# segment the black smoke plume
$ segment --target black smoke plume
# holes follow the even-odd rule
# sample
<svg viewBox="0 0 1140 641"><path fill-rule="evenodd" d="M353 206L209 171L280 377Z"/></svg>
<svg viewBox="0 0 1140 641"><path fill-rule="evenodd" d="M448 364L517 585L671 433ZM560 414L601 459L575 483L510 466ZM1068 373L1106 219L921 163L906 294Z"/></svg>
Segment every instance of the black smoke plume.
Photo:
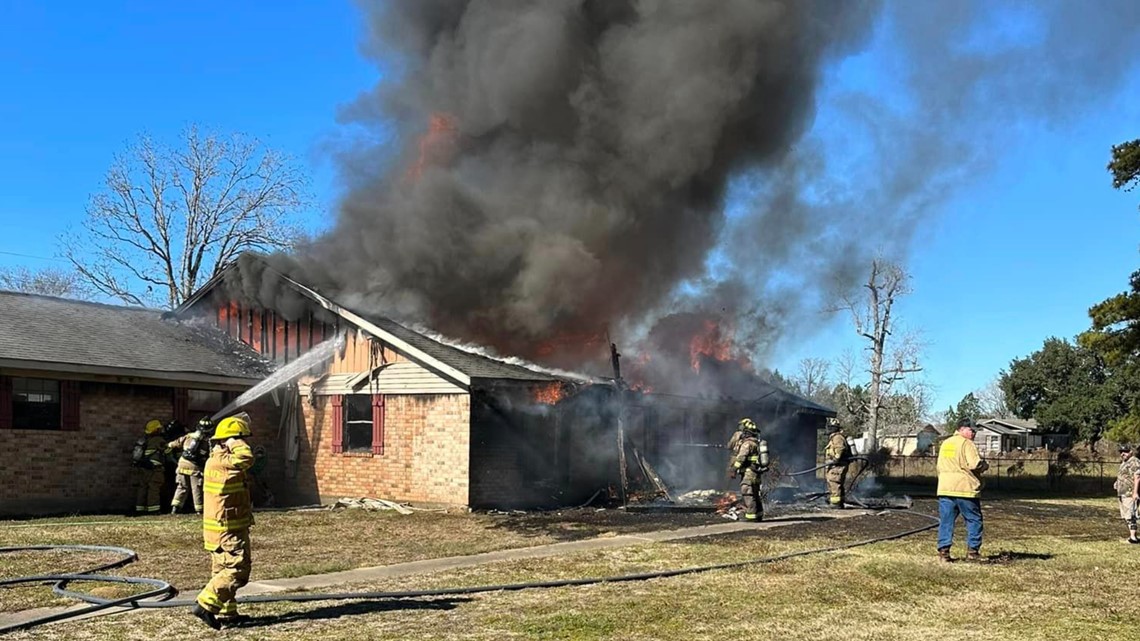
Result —
<svg viewBox="0 0 1140 641"><path fill-rule="evenodd" d="M359 136L338 156L346 192L331 230L287 259L303 278L354 308L427 324L446 335L487 344L500 351L564 366L606 361L608 342L652 336L680 362L689 364L690 336L659 340L693 314L733 328L736 352L763 359L789 330L818 323L828 293L853 287L876 251L904 257L915 230L1005 142L1016 140L1010 124L1077 115L1121 82L1138 59L1140 2L969 3L889 3L815 0L391 0L361 5L366 27L364 50L382 72L380 83L344 109L343 118ZM907 99L903 105L889 104L865 84L836 85L836 65L859 54L875 38L894 44L896 53L878 73ZM1022 19L1029 33L995 49L975 46L978 36L1001 34L1006 15ZM832 120L829 140L810 133L821 111ZM742 212L726 213L726 194L742 193Z"/></svg>

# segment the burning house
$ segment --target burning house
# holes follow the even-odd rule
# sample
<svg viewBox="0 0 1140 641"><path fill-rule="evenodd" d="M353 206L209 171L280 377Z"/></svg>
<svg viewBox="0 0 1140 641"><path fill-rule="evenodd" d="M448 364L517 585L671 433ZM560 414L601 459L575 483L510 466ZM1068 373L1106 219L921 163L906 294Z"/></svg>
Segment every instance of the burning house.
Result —
<svg viewBox="0 0 1140 641"><path fill-rule="evenodd" d="M231 285L238 269L236 265L196 293L176 312L180 318L210 323L266 358L282 364L304 359L314 347L340 339L338 347L274 393L282 408L280 425L262 427L279 435L271 450L271 477L275 495L295 503L333 500L346 496L375 496L394 500L469 506L474 508L578 505L602 488L618 492L645 462L658 467L665 483L680 490L721 485L726 453L723 448L741 415L748 413L773 428L769 435L780 461L809 467L815 457L816 432L833 412L752 378L744 396L734 398L666 393L632 388L619 376L601 377L547 369L515 359L500 359L384 317L352 310L283 274L278 274L278 289L269 298L282 304L270 309ZM705 354L705 377L711 376L718 363Z"/></svg>

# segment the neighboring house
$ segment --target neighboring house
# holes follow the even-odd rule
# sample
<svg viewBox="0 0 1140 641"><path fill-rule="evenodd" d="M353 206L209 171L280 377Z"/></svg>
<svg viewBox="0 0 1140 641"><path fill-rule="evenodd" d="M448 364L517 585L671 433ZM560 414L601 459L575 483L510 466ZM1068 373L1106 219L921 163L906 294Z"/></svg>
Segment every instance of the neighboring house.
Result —
<svg viewBox="0 0 1140 641"><path fill-rule="evenodd" d="M135 503L129 452L148 420L179 420L187 424L221 409L226 402L267 375L271 368L256 353L211 327L177 322L158 311L84 302L0 290L0 515L85 510L127 510Z"/></svg>
<svg viewBox="0 0 1140 641"><path fill-rule="evenodd" d="M941 436L938 431L932 424L927 424L918 430L895 430L896 433L889 433L879 437L880 446L888 449L892 455L905 456L928 454L932 453L935 444Z"/></svg>
<svg viewBox="0 0 1140 641"><path fill-rule="evenodd" d="M1030 451L1044 447L1052 449L1067 446L1069 442L1069 435L1048 432L1042 429L1034 419L990 418L978 420L978 429L975 440L980 452L993 454L1017 451Z"/></svg>
<svg viewBox="0 0 1140 641"><path fill-rule="evenodd" d="M815 457L816 432L834 412L776 388L758 390L752 402L632 392L613 380L552 371L514 360L500 360L377 315L351 309L286 276L266 270L256 298L235 294L245 288L226 284L237 272L231 269L210 282L175 311L180 318L208 321L264 356L282 363L294 360L325 340L344 340L337 352L309 367L283 395L281 437L272 449L269 472L275 496L297 503L326 502L349 496L375 496L393 500L469 506L473 508L578 505L600 489L621 487L617 429L624 430L628 475L637 476L639 456L652 464L666 483L681 489L722 486L727 455L723 448L741 415L748 411L767 429L774 456L808 468Z"/></svg>

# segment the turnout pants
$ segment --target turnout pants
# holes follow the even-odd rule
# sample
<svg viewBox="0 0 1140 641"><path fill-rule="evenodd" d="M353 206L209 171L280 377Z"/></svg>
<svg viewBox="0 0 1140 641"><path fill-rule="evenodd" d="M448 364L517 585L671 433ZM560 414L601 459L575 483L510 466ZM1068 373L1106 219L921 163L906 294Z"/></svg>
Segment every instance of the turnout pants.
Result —
<svg viewBox="0 0 1140 641"><path fill-rule="evenodd" d="M236 591L248 583L252 565L249 530L245 530L229 533L224 539L222 544L211 550L211 566L212 578L197 597L197 602L205 609L216 615L224 617L237 615Z"/></svg>
<svg viewBox="0 0 1140 641"><path fill-rule="evenodd" d="M827 484L829 496L829 504L833 506L843 506L845 495L845 483L848 469L848 465L840 465L827 468L825 477Z"/></svg>
<svg viewBox="0 0 1140 641"><path fill-rule="evenodd" d="M192 496L194 511L201 515L203 508L203 477L201 473L190 474L178 473L176 476L176 486L171 505L176 510L180 510L185 503L188 493Z"/></svg>
<svg viewBox="0 0 1140 641"><path fill-rule="evenodd" d="M745 479L742 483L740 489L741 500L743 504L745 513L744 518L748 521L758 521L762 520L763 510L760 494L761 485L759 480L752 481Z"/></svg>
<svg viewBox="0 0 1140 641"><path fill-rule="evenodd" d="M135 473L136 491L136 502L135 509L136 513L157 513L161 511L161 500L160 496L164 479L164 470L161 466L154 469L137 469Z"/></svg>

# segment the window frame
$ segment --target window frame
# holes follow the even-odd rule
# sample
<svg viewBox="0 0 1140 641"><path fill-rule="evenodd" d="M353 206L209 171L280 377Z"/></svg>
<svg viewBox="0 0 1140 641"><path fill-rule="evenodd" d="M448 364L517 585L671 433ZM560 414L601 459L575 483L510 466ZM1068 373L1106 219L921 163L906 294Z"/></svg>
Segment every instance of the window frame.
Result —
<svg viewBox="0 0 1140 641"><path fill-rule="evenodd" d="M78 431L80 422L80 389L78 381L38 376L0 376L0 429L53 432L64 431ZM58 418L46 424L27 424L17 425L16 407L17 403L16 395L22 392L27 393L34 390L24 391L19 382L36 381L42 383L53 383L55 388L54 393L56 400L53 404L57 406ZM35 390L43 394L45 390Z"/></svg>
<svg viewBox="0 0 1140 641"><path fill-rule="evenodd" d="M342 394L331 396L332 413L332 450L334 454L353 456L370 456L383 455L384 451L386 406L385 394ZM348 444L349 412L348 397L362 397L370 400L366 406L371 408L371 440L368 446L358 446L350 449ZM366 422L357 418L356 423L362 424Z"/></svg>

